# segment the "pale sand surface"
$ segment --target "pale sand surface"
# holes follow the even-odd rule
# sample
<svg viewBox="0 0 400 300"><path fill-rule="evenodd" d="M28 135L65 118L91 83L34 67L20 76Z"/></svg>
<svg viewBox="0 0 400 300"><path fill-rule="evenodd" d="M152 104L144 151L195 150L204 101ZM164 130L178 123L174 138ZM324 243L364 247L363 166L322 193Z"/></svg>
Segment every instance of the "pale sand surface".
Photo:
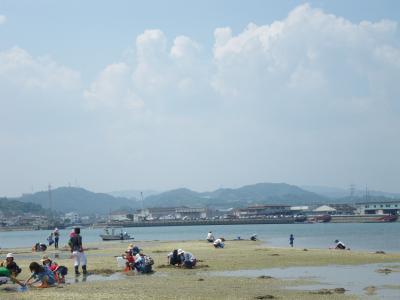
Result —
<svg viewBox="0 0 400 300"><path fill-rule="evenodd" d="M345 265L375 263L400 263L400 253L378 254L365 252L343 251L324 249L308 249L272 248L263 246L261 242L241 241L227 241L225 249L216 249L210 244L203 241L186 241L166 242L154 241L152 242L136 242L144 252L152 257L155 262L153 268L155 273L151 275L138 275L126 276L121 273L121 279L104 281L91 281L89 276L87 282L82 282L83 275L78 277L78 283L74 283L73 262L69 257L69 251L58 251L60 258L54 260L60 265L66 265L70 271L67 277L70 283L46 289L31 289L24 293L12 291L16 286L11 284L0 286L0 299L32 299L38 297L42 299L275 299L352 299L356 297L347 293L342 294L334 292L327 294L317 294L306 291L286 290L288 286L310 284L310 281L298 280L282 280L271 278L217 277L207 273L214 271L253 269L261 269L277 267L312 266L339 264ZM117 265L115 256L122 254L130 242L102 242L87 245L88 269L90 273L101 274L109 274L122 271ZM181 248L194 254L200 261L195 269L187 270L166 266L167 261L166 255L175 248ZM9 251L16 253L17 262L24 271L17 278L24 279L29 276L28 266L31 261L39 261L43 253L33 253L27 248L2 250L2 256ZM52 249L44 253L52 257L58 252Z"/></svg>

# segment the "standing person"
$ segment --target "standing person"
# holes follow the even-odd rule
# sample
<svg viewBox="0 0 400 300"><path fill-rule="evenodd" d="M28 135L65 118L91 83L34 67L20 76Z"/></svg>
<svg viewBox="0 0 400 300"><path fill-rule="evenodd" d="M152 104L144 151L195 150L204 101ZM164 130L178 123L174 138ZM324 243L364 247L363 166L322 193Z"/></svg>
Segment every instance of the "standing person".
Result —
<svg viewBox="0 0 400 300"><path fill-rule="evenodd" d="M75 275L79 275L79 266L82 265L82 271L85 276L87 273L87 269L86 265L87 263L86 256L85 256L82 244L82 238L80 235L80 228L76 227L72 233L70 234L70 238L69 243L70 249L75 260L74 261Z"/></svg>
<svg viewBox="0 0 400 300"><path fill-rule="evenodd" d="M54 242L53 237L53 232L51 233L50 234L47 239L47 240L50 247Z"/></svg>
<svg viewBox="0 0 400 300"><path fill-rule="evenodd" d="M289 240L291 248L292 246L293 248L294 242L294 238L293 234L290 234Z"/></svg>
<svg viewBox="0 0 400 300"><path fill-rule="evenodd" d="M212 233L212 231L209 231L207 235L207 236L206 240L211 243L214 242L215 239Z"/></svg>
<svg viewBox="0 0 400 300"><path fill-rule="evenodd" d="M60 234L58 228L56 227L53 233L54 235L54 243L55 249L58 249L59 239Z"/></svg>

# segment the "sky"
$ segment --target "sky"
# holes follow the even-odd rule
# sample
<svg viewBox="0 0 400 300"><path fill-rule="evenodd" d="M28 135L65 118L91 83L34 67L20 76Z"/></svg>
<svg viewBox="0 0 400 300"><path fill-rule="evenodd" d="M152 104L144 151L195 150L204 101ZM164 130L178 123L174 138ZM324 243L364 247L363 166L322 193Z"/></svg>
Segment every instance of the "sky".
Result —
<svg viewBox="0 0 400 300"><path fill-rule="evenodd" d="M367 185L371 189L400 193L400 2L396 1L207 1L43 1L0 1L0 195L9 196L60 186L73 185L100 192L131 189L148 189L163 190L185 187L200 191L264 182L284 182L292 184L348 187L351 183L362 189Z"/></svg>

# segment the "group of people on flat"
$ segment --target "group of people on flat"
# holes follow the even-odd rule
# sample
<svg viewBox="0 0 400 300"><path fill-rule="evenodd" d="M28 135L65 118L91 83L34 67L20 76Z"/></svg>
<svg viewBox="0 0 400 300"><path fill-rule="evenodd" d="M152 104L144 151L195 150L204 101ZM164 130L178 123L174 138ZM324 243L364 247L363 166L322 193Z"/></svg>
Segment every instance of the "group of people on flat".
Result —
<svg viewBox="0 0 400 300"><path fill-rule="evenodd" d="M31 275L24 282L16 278L22 271L15 261L14 255L12 253L8 253L5 260L0 265L0 284L5 284L10 280L15 283L16 283L22 287L31 286L42 288L46 288L57 283L65 283L65 276L68 270L66 266L60 266L55 262L54 262L47 256L42 256L41 263L33 262L30 263L29 268Z"/></svg>
<svg viewBox="0 0 400 300"><path fill-rule="evenodd" d="M152 271L152 267L154 263L154 261L150 256L143 253L141 249L137 246L130 244L125 252L122 256L122 258L126 260L124 272L135 271L144 274L151 273Z"/></svg>
<svg viewBox="0 0 400 300"><path fill-rule="evenodd" d="M0 284L5 284L10 280L24 288L28 286L32 286L40 288L46 288L57 283L64 283L68 272L68 268L64 266L60 266L46 255L43 256L39 263L35 261L30 263L29 268L31 274L24 282L16 278L21 272L21 268L16 264L14 255L12 253L8 253L4 262L0 263ZM75 274L80 275L79 266L81 266L83 274L87 274L86 262L86 258L82 244L82 238L80 234L80 228L76 227L72 231L69 236L69 240L68 244L74 261ZM38 243L32 248L32 251L45 251L48 247L44 244ZM56 249L58 248L59 234L57 227L52 236L54 236L54 240L50 245L54 243Z"/></svg>
<svg viewBox="0 0 400 300"><path fill-rule="evenodd" d="M68 271L67 267L59 265L47 256L43 256L40 262L31 262L29 268L31 275L24 282L16 278L21 273L21 269L15 261L15 257L12 253L8 253L5 260L0 263L0 284L6 283L10 280L24 288L27 286L33 286L41 288L45 288L53 285L57 283L64 283ZM151 273L154 262L150 256L143 253L142 249L137 246L130 244L122 256L125 261L125 271L135 271L139 273ZM72 258L74 258L74 267L75 275L80 275L80 266L82 269L82 274L87 275L87 261L82 244L82 240L79 227L75 227L69 235L68 245L70 249ZM187 268L192 268L196 266L197 260L195 256L190 252L180 249L175 249L167 255L168 264L173 266ZM209 231L205 240L210 243L216 248L225 248L225 240L222 236L216 239L211 231ZM49 236L55 240L49 239L49 245L54 244L56 249L58 248L59 234L57 227L54 232ZM343 250L351 250L342 242L336 239L334 249ZM48 247L43 247L43 244L37 243L32 250L35 251L44 251ZM294 237L292 233L289 238L289 243L292 248L294 245ZM257 235L253 234L249 240L257 241Z"/></svg>

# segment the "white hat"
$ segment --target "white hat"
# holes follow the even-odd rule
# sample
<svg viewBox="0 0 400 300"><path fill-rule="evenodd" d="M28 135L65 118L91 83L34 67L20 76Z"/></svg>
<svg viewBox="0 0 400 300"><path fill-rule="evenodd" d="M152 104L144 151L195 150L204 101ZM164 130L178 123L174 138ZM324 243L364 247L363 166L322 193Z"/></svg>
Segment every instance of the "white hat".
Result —
<svg viewBox="0 0 400 300"><path fill-rule="evenodd" d="M178 249L178 255L179 255L185 252L181 249Z"/></svg>
<svg viewBox="0 0 400 300"><path fill-rule="evenodd" d="M6 258L14 258L14 257L12 253L8 253L6 256Z"/></svg>

